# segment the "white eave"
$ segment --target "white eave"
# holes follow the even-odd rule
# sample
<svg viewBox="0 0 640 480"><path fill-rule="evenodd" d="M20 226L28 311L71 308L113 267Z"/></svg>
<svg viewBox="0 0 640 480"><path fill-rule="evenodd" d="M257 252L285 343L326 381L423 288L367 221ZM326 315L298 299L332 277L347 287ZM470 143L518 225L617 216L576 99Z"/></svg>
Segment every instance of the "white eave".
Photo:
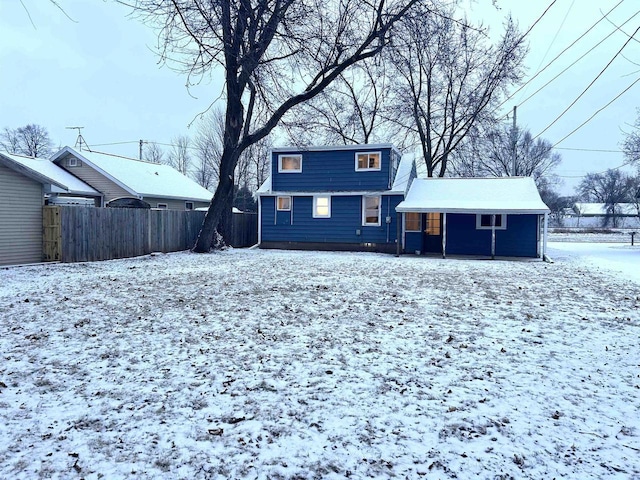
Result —
<svg viewBox="0 0 640 480"><path fill-rule="evenodd" d="M396 207L397 212L406 212L427 213L432 212L451 213L510 214L544 214L550 211L541 199L534 181L529 177L502 177L500 178L439 178L417 179L413 181L405 200Z"/></svg>

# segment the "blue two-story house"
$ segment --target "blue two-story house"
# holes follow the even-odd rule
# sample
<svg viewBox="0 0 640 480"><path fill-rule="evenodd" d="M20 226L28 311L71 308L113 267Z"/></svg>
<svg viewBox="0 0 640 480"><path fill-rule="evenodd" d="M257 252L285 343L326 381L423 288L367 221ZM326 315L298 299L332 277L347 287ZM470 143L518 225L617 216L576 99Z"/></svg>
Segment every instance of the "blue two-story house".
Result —
<svg viewBox="0 0 640 480"><path fill-rule="evenodd" d="M271 151L271 177L259 190L259 243L262 248L328 249L337 250L367 250L387 252L395 252L398 236L396 207L404 198L411 180L416 176L415 167L412 161L401 162L401 153L390 144L296 148L276 148Z"/></svg>
<svg viewBox="0 0 640 480"><path fill-rule="evenodd" d="M397 253L459 255L533 257L544 256L546 245L546 231L548 208L542 201L532 178L417 178L415 162L402 156L391 144L299 148L291 147L274 149L271 154L271 176L258 191L259 227L258 240L261 248L336 250L364 250Z"/></svg>

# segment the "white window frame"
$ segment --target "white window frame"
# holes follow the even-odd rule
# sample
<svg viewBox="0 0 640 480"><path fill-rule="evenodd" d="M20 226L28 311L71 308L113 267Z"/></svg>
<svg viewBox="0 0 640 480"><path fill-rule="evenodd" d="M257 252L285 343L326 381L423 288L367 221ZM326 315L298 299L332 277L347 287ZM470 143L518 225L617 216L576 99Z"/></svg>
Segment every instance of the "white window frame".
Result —
<svg viewBox="0 0 640 480"><path fill-rule="evenodd" d="M313 197L313 208L312 215L313 213L313 218L331 218L331 196L329 195L318 195ZM326 198L327 199L328 207L328 212L326 215L318 214L317 209L317 205L318 199L324 199Z"/></svg>
<svg viewBox="0 0 640 480"><path fill-rule="evenodd" d="M157 203L157 208L160 209L168 209L168 204L164 203Z"/></svg>
<svg viewBox="0 0 640 480"><path fill-rule="evenodd" d="M78 165L78 159L74 157L71 157L67 159L67 166L70 167L77 167Z"/></svg>
<svg viewBox="0 0 640 480"><path fill-rule="evenodd" d="M507 214L496 214L495 213L496 217L501 217L501 225L493 227L491 226L482 226L482 215L486 215L490 216L492 214L476 214L476 230L490 230L493 228L496 230L507 230Z"/></svg>
<svg viewBox="0 0 640 480"><path fill-rule="evenodd" d="M276 199L276 210L279 211L291 211L291 202L292 204L291 196L277 196ZM288 208L280 208L280 199L288 199Z"/></svg>
<svg viewBox="0 0 640 480"><path fill-rule="evenodd" d="M382 198L382 196L378 195L367 195L362 197L362 226L380 226L381 224ZM366 222L366 198L378 198L378 218L376 223L370 223Z"/></svg>
<svg viewBox="0 0 640 480"><path fill-rule="evenodd" d="M382 159L382 155L381 151L373 151L369 152L355 152L355 172L377 171L381 171ZM377 168L373 167L359 168L358 163L358 159L359 155L378 155L378 159L379 159Z"/></svg>
<svg viewBox="0 0 640 480"><path fill-rule="evenodd" d="M422 214L417 212L406 212L405 215L405 232L421 232L422 230ZM411 213L418 215L418 225L417 229L410 229L407 227L408 223L406 220L406 215L410 214Z"/></svg>
<svg viewBox="0 0 640 480"><path fill-rule="evenodd" d="M303 159L301 154L283 154L278 156L278 173L302 173L302 163ZM286 157L297 157L299 160L299 169L283 169L282 161Z"/></svg>
<svg viewBox="0 0 640 480"><path fill-rule="evenodd" d="M190 210L194 210L195 208L194 202L190 201L185 201L185 210L190 211ZM191 205L190 207L188 206Z"/></svg>

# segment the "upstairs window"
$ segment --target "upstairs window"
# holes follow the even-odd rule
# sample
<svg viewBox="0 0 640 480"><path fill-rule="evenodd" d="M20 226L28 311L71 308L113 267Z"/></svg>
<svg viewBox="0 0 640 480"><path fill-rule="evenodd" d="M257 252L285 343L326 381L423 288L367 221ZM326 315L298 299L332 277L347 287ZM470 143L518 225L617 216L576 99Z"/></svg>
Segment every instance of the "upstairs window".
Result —
<svg viewBox="0 0 640 480"><path fill-rule="evenodd" d="M380 209L381 201L381 196L364 196L363 199L363 203L362 222L364 226L378 226L381 224L380 220L381 208Z"/></svg>
<svg viewBox="0 0 640 480"><path fill-rule="evenodd" d="M498 214L494 215L488 214L477 214L476 217L476 229L492 229L492 217L496 216L495 217L495 230L506 230L506 214Z"/></svg>
<svg viewBox="0 0 640 480"><path fill-rule="evenodd" d="M187 201L186 203L185 201L185 209L188 210L194 210L194 203L192 202Z"/></svg>
<svg viewBox="0 0 640 480"><path fill-rule="evenodd" d="M302 155L278 155L278 173L302 173Z"/></svg>
<svg viewBox="0 0 640 480"><path fill-rule="evenodd" d="M280 211L291 211L291 197L289 196L278 196L277 199L277 210Z"/></svg>
<svg viewBox="0 0 640 480"><path fill-rule="evenodd" d="M356 171L379 171L381 168L381 152L360 152L356 154L356 162L355 167Z"/></svg>
<svg viewBox="0 0 640 480"><path fill-rule="evenodd" d="M331 214L331 196L315 196L313 200L313 218L330 218Z"/></svg>
<svg viewBox="0 0 640 480"><path fill-rule="evenodd" d="M78 162L77 158L73 157L69 157L67 160L67 166L70 167L76 167L78 166Z"/></svg>

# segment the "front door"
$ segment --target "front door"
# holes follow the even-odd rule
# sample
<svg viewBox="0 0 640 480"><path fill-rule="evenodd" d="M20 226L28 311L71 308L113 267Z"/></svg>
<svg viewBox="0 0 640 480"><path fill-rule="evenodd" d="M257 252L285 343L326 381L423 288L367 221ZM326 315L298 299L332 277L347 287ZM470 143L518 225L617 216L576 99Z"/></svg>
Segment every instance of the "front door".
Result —
<svg viewBox="0 0 640 480"><path fill-rule="evenodd" d="M423 233L423 251L426 253L442 253L442 214L437 212L425 213L423 217L423 224L425 227Z"/></svg>

